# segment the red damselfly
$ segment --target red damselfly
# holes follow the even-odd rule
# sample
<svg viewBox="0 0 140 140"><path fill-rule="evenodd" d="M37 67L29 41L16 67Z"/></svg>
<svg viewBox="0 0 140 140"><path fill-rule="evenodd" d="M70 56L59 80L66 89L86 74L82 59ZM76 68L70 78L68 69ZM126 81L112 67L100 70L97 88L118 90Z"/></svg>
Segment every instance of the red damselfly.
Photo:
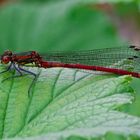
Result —
<svg viewBox="0 0 140 140"><path fill-rule="evenodd" d="M128 47L110 48L81 51L61 52L49 52L45 55L41 55L35 51L24 52L20 53L14 53L11 51L5 51L1 56L1 63L5 64L9 64L9 65L6 70L1 72L0 74L4 73L8 71L12 68L13 66L15 70L19 72L19 76L13 76L13 78L20 76L22 76L22 72L24 72L32 75L34 78L29 88L28 94L29 93L30 93L31 88L36 80L38 75L33 72L24 69L20 66L25 66L28 64L32 63L37 67L49 68L56 67L71 68L89 70L107 72L116 74L121 75L130 75L134 77L140 78L140 63L139 65L140 59L140 47L134 46L130 46ZM11 78L12 77L8 77L6 80Z"/></svg>

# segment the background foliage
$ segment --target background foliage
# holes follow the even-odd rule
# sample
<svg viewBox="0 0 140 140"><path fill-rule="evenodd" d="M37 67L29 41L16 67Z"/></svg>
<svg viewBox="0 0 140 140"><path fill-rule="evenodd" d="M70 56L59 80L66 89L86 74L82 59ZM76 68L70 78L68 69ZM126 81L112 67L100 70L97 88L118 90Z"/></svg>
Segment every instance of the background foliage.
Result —
<svg viewBox="0 0 140 140"><path fill-rule="evenodd" d="M139 2L132 0L127 0L123 1L119 0L113 1L109 0L104 3L92 0L85 1L83 0L58 0L19 0L15 1L11 0L8 1L5 0L1 1L0 14L0 53L7 49L17 52L32 50L35 50L41 53L49 51L61 50L65 51L74 50L82 50L98 48L114 47L128 45L130 44L139 45L139 41L140 35L139 28L140 22L139 17L140 15ZM132 87L136 90L135 96L135 100L133 104L122 107L121 110L134 115L140 116L139 105L140 107L140 90L139 86L140 82L139 79L133 79ZM112 137L117 139L124 136L116 136L113 134L107 134L106 138Z"/></svg>

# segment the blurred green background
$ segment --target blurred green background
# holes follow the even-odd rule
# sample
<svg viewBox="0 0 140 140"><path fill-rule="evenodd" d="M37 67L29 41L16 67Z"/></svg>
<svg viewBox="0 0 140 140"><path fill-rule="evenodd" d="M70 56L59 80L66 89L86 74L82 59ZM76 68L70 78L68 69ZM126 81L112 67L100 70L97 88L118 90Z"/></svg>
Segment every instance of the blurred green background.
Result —
<svg viewBox="0 0 140 140"><path fill-rule="evenodd" d="M109 0L103 3L96 0L43 0L1 0L0 3L0 53L7 49L17 52L32 50L35 50L41 53L44 53L48 51L52 51L61 50L65 51L76 50L87 50L97 48L116 47L129 45L131 44L136 45L140 45L140 5L139 1L129 0L118 0L111 1ZM134 103L121 108L122 110L134 115L140 116L140 112L139 108L140 104L140 80L135 78L132 83L132 87L136 90Z"/></svg>

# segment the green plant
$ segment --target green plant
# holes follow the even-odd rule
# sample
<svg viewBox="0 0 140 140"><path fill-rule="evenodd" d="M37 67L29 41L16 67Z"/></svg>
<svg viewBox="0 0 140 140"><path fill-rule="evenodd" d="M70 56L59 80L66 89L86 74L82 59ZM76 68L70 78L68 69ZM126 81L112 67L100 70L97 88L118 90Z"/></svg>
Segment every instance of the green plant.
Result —
<svg viewBox="0 0 140 140"><path fill-rule="evenodd" d="M134 99L134 92L130 86L131 76L119 76L86 72L78 70L55 68L51 69L33 68L25 68L40 74L37 81L33 88L32 96L28 98L28 89L33 77L29 75L8 80L0 84L0 138L12 138L16 139L31 136L35 139L45 138L48 139L72 139L76 140L89 139L139 139L140 135L139 129L140 127L140 118L135 116L130 115L129 109L125 110ZM0 14L0 39L1 53L8 48L13 51L19 52L22 51L35 50L42 53L52 50L62 50L66 51L71 50L91 49L95 48L123 46L127 41L122 40L118 34L116 26L112 24L111 20L107 14L99 9L95 2L78 0L79 1L66 1L62 0L57 2L55 1L44 2L21 2L9 4L1 7ZM10 72L0 75L0 81L11 75L16 74L14 70ZM1 71L6 68L1 65L0 70ZM124 104L126 104L125 109L123 108ZM122 4L115 2L120 6ZM139 113L138 109L134 111ZM122 112L126 110L127 113Z"/></svg>

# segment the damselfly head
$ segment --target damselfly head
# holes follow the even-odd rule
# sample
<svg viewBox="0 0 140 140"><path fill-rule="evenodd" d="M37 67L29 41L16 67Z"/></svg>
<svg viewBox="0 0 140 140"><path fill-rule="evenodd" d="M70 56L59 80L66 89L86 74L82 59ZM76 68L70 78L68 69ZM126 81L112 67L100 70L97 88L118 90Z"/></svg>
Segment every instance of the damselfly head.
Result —
<svg viewBox="0 0 140 140"><path fill-rule="evenodd" d="M6 64L8 64L11 60L12 52L8 50L6 51L5 51L3 55L1 57L1 63Z"/></svg>

